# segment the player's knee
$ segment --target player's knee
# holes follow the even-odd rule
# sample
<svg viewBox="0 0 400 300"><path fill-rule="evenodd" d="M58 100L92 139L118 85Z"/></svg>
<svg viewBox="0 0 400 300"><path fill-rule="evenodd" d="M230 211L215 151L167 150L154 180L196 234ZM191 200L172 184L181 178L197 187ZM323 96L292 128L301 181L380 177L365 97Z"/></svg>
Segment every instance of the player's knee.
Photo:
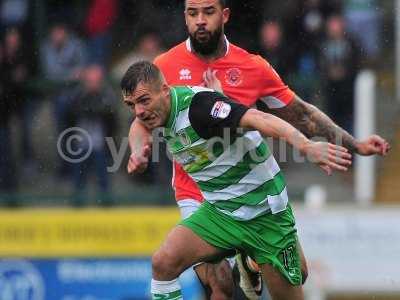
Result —
<svg viewBox="0 0 400 300"><path fill-rule="evenodd" d="M152 266L153 276L156 278L166 280L171 280L178 277L180 274L180 268L179 261L176 256L170 254L166 251L160 249L152 255Z"/></svg>

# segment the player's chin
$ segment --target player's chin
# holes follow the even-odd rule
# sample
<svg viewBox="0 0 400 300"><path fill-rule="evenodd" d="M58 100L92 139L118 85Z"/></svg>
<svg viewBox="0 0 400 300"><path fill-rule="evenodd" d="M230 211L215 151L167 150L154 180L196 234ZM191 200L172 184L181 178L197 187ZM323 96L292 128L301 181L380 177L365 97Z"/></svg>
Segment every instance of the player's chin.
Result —
<svg viewBox="0 0 400 300"><path fill-rule="evenodd" d="M142 124L148 129L150 130L153 129L152 126L151 121L143 121L142 119Z"/></svg>
<svg viewBox="0 0 400 300"><path fill-rule="evenodd" d="M152 130L161 126L160 122L157 117L156 119L153 119L149 121L146 121L144 124L147 129Z"/></svg>
<svg viewBox="0 0 400 300"><path fill-rule="evenodd" d="M204 33L206 34L196 34L195 37L196 41L200 44L208 43L210 39L210 34Z"/></svg>
<svg viewBox="0 0 400 300"><path fill-rule="evenodd" d="M198 44L203 45L209 44L207 43L210 41L209 37L201 37L203 38L198 38L196 39Z"/></svg>

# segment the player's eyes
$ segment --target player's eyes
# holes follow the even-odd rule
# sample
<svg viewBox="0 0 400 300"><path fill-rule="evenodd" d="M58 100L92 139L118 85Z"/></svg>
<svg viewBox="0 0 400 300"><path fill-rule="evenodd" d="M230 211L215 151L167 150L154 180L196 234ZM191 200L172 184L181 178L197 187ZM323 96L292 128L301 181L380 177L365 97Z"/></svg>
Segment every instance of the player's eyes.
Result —
<svg viewBox="0 0 400 300"><path fill-rule="evenodd" d="M206 10L205 13L207 15L211 15L215 13L215 10L213 9L209 9L211 10Z"/></svg>
<svg viewBox="0 0 400 300"><path fill-rule="evenodd" d="M139 103L143 105L147 105L149 102L149 98L145 98L141 100L137 103Z"/></svg>
<svg viewBox="0 0 400 300"><path fill-rule="evenodd" d="M192 10L189 10L188 13L189 16L193 17L197 15L197 12Z"/></svg>

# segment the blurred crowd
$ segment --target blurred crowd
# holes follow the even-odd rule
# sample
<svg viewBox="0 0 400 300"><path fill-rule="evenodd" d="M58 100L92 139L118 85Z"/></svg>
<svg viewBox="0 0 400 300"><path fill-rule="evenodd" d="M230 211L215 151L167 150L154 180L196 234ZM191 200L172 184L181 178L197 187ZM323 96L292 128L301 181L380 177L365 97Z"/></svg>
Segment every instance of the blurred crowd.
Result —
<svg viewBox="0 0 400 300"><path fill-rule="evenodd" d="M70 163L57 154L48 175L61 185L69 181L73 188L73 203L77 205L83 204L89 174L95 176L102 203L108 203L112 197L110 175L107 171L110 155L104 137L126 136L129 120L121 120L127 124L123 129L117 125L121 123L118 83L129 64L139 60L151 60L158 54L186 38L186 33L183 16L183 1L141 0L94 0L88 1L0 0L0 62L1 70L0 93L0 198L23 191L21 177L35 177L43 170L37 154L53 156L49 152L57 152L56 139L45 145L35 146L32 132L41 130L33 127L34 121L43 106L47 106L51 112L50 124L46 124L57 137L68 128L78 127L83 129L90 135L93 149L89 157L82 162ZM231 19L226 29L228 40L248 50L259 54L268 60L288 85L304 99L322 107L338 124L351 132L352 126L354 81L361 67L375 67L383 47L380 33L382 29L382 10L377 0L292 0L286 1L264 0L244 1L227 1L232 10ZM61 144L61 149L68 147L75 149L88 147L86 140L76 140L73 145ZM162 176L150 169L147 181L154 184ZM167 179L170 171L168 164L164 164L163 173ZM122 164L121 173L126 171Z"/></svg>

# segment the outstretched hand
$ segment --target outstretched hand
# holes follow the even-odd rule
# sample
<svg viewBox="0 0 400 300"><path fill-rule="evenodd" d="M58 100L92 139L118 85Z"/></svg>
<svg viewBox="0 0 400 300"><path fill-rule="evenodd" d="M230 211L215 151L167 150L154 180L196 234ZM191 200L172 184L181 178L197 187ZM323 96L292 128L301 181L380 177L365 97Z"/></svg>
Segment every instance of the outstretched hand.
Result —
<svg viewBox="0 0 400 300"><path fill-rule="evenodd" d="M371 135L365 140L357 143L357 153L361 155L368 156L377 154L382 156L387 154L390 149L390 145L386 140L381 137L377 135Z"/></svg>
<svg viewBox="0 0 400 300"><path fill-rule="evenodd" d="M308 158L312 162L317 164L329 175L331 175L333 171L347 171L352 162L351 161L352 156L347 149L341 146L335 145L330 143L322 142L310 142L305 148L304 146L303 152Z"/></svg>

